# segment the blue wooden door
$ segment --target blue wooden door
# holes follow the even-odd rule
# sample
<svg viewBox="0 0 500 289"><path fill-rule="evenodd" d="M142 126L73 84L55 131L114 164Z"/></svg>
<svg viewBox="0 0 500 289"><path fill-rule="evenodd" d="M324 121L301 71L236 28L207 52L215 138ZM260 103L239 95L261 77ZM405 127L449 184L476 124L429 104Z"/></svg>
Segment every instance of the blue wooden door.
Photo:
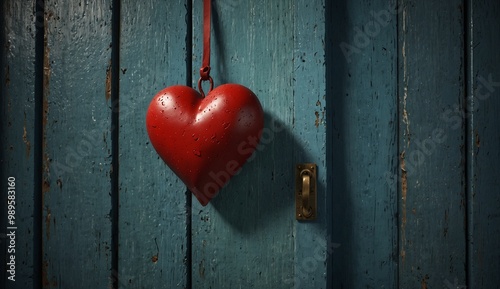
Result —
<svg viewBox="0 0 500 289"><path fill-rule="evenodd" d="M500 248L500 186L496 164L500 162L500 56L500 5L497 0L397 1L214 0L212 20L212 74L216 85L233 82L245 85L257 93L266 114L262 141L253 157L209 205L203 208L154 151L145 132L145 112L154 94L166 86L181 84L195 87L201 62L202 1L116 0L78 1L34 0L26 1L4 0L0 6L1 88L1 163L0 250L1 288L424 288L500 288ZM318 219L309 223L295 220L294 165L305 162L318 164Z"/></svg>

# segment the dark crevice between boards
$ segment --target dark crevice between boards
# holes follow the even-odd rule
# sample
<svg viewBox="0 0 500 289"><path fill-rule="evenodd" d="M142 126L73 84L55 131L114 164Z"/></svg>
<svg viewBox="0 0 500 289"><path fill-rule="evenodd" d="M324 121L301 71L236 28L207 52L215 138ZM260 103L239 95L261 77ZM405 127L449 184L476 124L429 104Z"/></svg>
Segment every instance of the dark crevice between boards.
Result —
<svg viewBox="0 0 500 289"><path fill-rule="evenodd" d="M466 288L472 288L472 273L473 241L473 209L474 179L474 156L473 154L475 141L474 132L474 117L472 109L471 116L464 119L466 120L465 160L465 190L466 192L465 221L466 259L465 269L466 273L465 280L466 284ZM465 65L464 77L465 81L465 98L463 101L467 107L468 100L468 96L472 102L474 94L473 79L474 75L473 66L473 47L472 42L473 34L473 4L473 0L464 0L464 7L463 17L464 27L464 45L463 49Z"/></svg>
<svg viewBox="0 0 500 289"><path fill-rule="evenodd" d="M121 5L120 0L112 0L112 39L111 62L111 101L113 109L111 115L111 131L112 153L111 193L111 230L112 234L111 239L111 277L113 289L118 289L120 283L119 264L119 177L119 91L120 57L119 51L120 49L120 35Z"/></svg>
<svg viewBox="0 0 500 289"><path fill-rule="evenodd" d="M326 96L326 117L328 125L326 127L326 158L328 166L326 169L327 173L327 187L325 191L327 195L327 202L330 209L333 209L334 205L333 200L333 177L332 173L333 169L333 103L332 98L334 91L333 87L334 82L330 80L334 79L332 68L334 67L335 60L334 49L333 50L334 42L333 35L337 32L333 24L334 10L333 5L333 1L326 1L325 12L325 40L326 44L325 51L325 60ZM333 288L333 254L327 254L327 288ZM327 235L329 238L333 238L333 214L331 214L332 217L327 222ZM328 243L331 240L327 240Z"/></svg>
<svg viewBox="0 0 500 289"><path fill-rule="evenodd" d="M401 168L405 166L401 160L402 149L405 147L401 145L402 132L401 134L402 117L402 112L400 104L401 91L404 89L400 86L403 79L400 74L400 66L401 56L400 52L402 49L401 40L400 40L403 35L402 26L402 20L399 14L395 17L396 25L396 48L395 59L397 72L396 73L396 101L395 105L396 109L396 142L396 168L394 173L396 180L395 180L397 196L396 211L397 237L394 255L397 265L396 264L395 281L396 285L399 289L401 276L402 266L400 253L403 248L401 244L402 240L400 228L402 228L403 223L402 221L400 196L399 193L403 190L403 178L406 185L407 180L406 175L403 177L404 170L403 172ZM405 3L401 0L397 0L397 7L398 11L402 6L404 10ZM399 180L401 175L401 181Z"/></svg>
<svg viewBox="0 0 500 289"><path fill-rule="evenodd" d="M35 81L34 94L35 102L34 125L34 183L33 230L33 289L41 289L43 284L42 279L42 252L42 245L43 196L43 133L44 127L43 123L44 111L44 94L45 89L44 84L45 80L44 73L45 49L45 8L45 0L34 0L35 12L35 27L36 31L35 38Z"/></svg>
<svg viewBox="0 0 500 289"><path fill-rule="evenodd" d="M192 289L192 194L189 189L186 188L185 196L186 216L186 254L185 258L186 274L186 289ZM187 29L185 42L186 52L185 58L186 68L186 86L191 87L193 83L192 70L192 54L193 32L192 34L193 25L192 0L186 0L186 18L185 16Z"/></svg>
<svg viewBox="0 0 500 289"><path fill-rule="evenodd" d="M347 3L341 2L327 1L326 12L328 16L324 19L328 22L325 28L327 45L331 40L332 44L326 47L325 71L326 75L327 135L327 162L330 162L331 169L327 167L327 190L332 196L332 210L330 224L331 235L337 243L345 244L350 239L346 232L350 230L343 227L350 218L350 213L345 205L347 195L343 194L346 190L347 185L345 181L346 167L343 165L347 162L345 144L347 140L343 134L346 120L348 116L345 109L347 100L347 77L350 66L347 57L340 58L339 55L343 55L340 46L348 37L349 27L346 23L345 15L349 15L349 9ZM352 276L352 270L349 264L349 250L343 247L339 250L334 250L327 261L331 269L327 268L327 288L340 288L347 282L348 276Z"/></svg>
<svg viewBox="0 0 500 289"><path fill-rule="evenodd" d="M0 47L1 51L0 56L0 79L1 83L0 90L0 113L4 116L6 107L6 88L8 84L7 77L6 56L7 53L5 43L6 43L5 28L5 11L3 1L0 7ZM6 122L6 118L2 116L2 120L0 123L0 138L1 142L0 157L0 177L6 181L7 176L5 167L6 147L4 131L7 126ZM7 279L6 278L6 262L1 262L0 265L0 286L6 286ZM7 222L6 215L7 217L7 206L2 204L0 207L0 224L6 224ZM7 251L6 242L0 242L0 259L7 260ZM3 200L7 200L7 191L2 189L0 192L0 196ZM0 231L1 237L6 233L4 225Z"/></svg>
<svg viewBox="0 0 500 289"><path fill-rule="evenodd" d="M186 289L192 289L192 192L187 188L185 193L186 199L186 255L185 259L186 273Z"/></svg>

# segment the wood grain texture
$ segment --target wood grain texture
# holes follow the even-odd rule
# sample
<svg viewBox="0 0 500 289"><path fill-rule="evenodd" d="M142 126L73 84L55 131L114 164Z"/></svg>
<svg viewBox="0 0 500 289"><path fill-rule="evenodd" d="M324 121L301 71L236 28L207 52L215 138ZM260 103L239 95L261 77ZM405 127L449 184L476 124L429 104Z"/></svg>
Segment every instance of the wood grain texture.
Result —
<svg viewBox="0 0 500 289"><path fill-rule="evenodd" d="M1 127L1 150L0 165L2 169L0 174L1 186L1 231L0 242L1 246L0 283L2 288L33 288L33 254L34 246L33 242L34 204L33 199L34 185L33 181L34 171L34 115L35 107L34 103L35 57L35 29L33 3L24 1L2 1L4 14L2 18L5 22L1 32L3 40L1 48L2 65L2 77L0 81L1 91L0 101L2 118ZM10 238L3 234L12 231L6 229L7 203L7 181L10 176L15 178L15 226L15 254L15 282L5 279L11 274L6 274L6 260L10 260L11 254L7 254L8 245L10 245Z"/></svg>
<svg viewBox="0 0 500 289"><path fill-rule="evenodd" d="M326 102L332 100L326 96L326 77L325 64L326 60L325 45L325 1L294 1L294 7L293 56L294 71L292 84L294 92L292 133L295 140L295 147L293 157L294 164L313 162L318 165L317 187L318 201L318 216L314 222L300 222L294 221L295 246L294 251L294 288L327 288L327 261L338 245L333 245L333 238L329 233L332 209L331 205L332 195L327 189L327 174L331 163L327 163L326 156L326 131L331 122L326 120ZM293 178L288 181L293 183Z"/></svg>
<svg viewBox="0 0 500 289"><path fill-rule="evenodd" d="M470 145L468 153L471 157L468 165L470 170L469 180L471 188L469 220L472 247L469 270L470 282L467 288L500 288L500 250L499 246L500 234L500 183L498 166L500 162L500 118L498 112L500 108L500 56L498 52L500 45L500 3L496 1L471 1L470 9L472 37L469 49L471 49L470 66L470 80L472 84L464 111L471 129L468 136ZM458 112L454 111L452 117L461 116Z"/></svg>
<svg viewBox="0 0 500 289"><path fill-rule="evenodd" d="M65 2L46 0L45 7L44 87L43 184L43 252L42 277L43 288L109 288L111 281L111 234L110 205L111 142L110 138L111 118L111 104L109 100L109 72L111 36L111 1L106 0L86 2L69 1Z"/></svg>
<svg viewBox="0 0 500 289"><path fill-rule="evenodd" d="M397 240L398 236L397 221L397 80L397 13L388 1L350 1L332 4L331 13L332 23L326 37L333 37L332 49L327 69L328 81L330 86L333 112L333 120L329 123L332 136L332 178L329 183L333 196L332 222L334 239L340 246L333 251L332 288L398 288L397 277Z"/></svg>
<svg viewBox="0 0 500 289"><path fill-rule="evenodd" d="M325 1L213 0L212 33L212 73L216 85L236 82L254 90L265 109L265 127L260 145L252 158L209 205L202 207L195 198L186 200L185 186L166 166L149 143L145 126L145 114L151 98L162 88L192 80L195 88L202 56L201 33L202 1L121 0L119 110L111 95L112 0L82 1L45 0L45 36L43 64L35 60L35 1L2 1L0 23L0 77L1 147L0 162L1 196L4 200L7 176L16 177L16 283L6 280L7 274L0 274L0 288L109 288L117 277L119 288L447 288L500 288L500 248L500 203L497 165L500 161L500 54L500 2L491 0L397 1L398 6L381 0ZM315 162L318 166L319 218L313 222L295 221L294 166L301 162ZM34 237L36 180L36 147L43 147L43 232ZM35 103L35 72L43 69L43 143L36 142ZM119 219L112 217L112 154L119 153ZM112 112L119 112L118 151L112 152ZM0 239L0 271L5 272L6 239L2 228ZM119 226L119 248L112 248L112 225ZM36 264L37 236L42 238L43 262ZM113 272L112 253L118 251L118 272ZM0 206L0 224L5 224L6 206ZM36 278L37 265L42 267L42 281ZM195 25L188 31L191 11Z"/></svg>
<svg viewBox="0 0 500 289"><path fill-rule="evenodd" d="M265 124L261 143L254 156L217 196L204 208L193 198L193 250L193 288L290 288L294 286L294 246L295 226L293 193L294 151L302 149L292 134L294 115L293 62L294 10L292 1L213 1L211 76L216 85L224 83L238 83L251 89L259 97L265 112ZM201 41L202 37L201 29L202 1L193 1L193 79L197 81L202 51ZM314 111L311 115L314 130Z"/></svg>
<svg viewBox="0 0 500 289"><path fill-rule="evenodd" d="M150 102L156 93L169 85L186 84L186 59L187 13L185 1L130 1L122 1L120 81L120 125L119 136L120 170L119 253L119 288L186 288L187 284L187 242L185 185L178 179L159 157L149 141L146 130L145 115Z"/></svg>
<svg viewBox="0 0 500 289"><path fill-rule="evenodd" d="M399 267L399 288L438 288L450 283L465 284L465 270L466 256L465 249L466 223L465 170L465 122L460 120L456 127L446 121L446 110L464 106L465 93L464 88L464 14L462 1L402 1L399 16L399 133L400 159L399 214L400 218Z"/></svg>

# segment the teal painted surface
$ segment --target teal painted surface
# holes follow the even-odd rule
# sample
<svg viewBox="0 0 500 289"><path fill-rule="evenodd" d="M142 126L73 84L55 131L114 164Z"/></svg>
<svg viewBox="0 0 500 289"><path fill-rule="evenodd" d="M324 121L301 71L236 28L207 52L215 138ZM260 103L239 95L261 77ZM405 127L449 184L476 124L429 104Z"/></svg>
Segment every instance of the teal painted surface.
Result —
<svg viewBox="0 0 500 289"><path fill-rule="evenodd" d="M472 185L469 218L472 250L469 271L470 281L469 288L500 288L500 250L499 246L500 234L500 184L498 164L500 164L500 119L499 115L500 107L500 57L498 50L500 43L500 2L496 1L471 1L472 37L470 46L471 52L469 67L471 74L472 90L469 94L465 107L466 116L472 129L468 137L470 141L469 151L470 157L469 165L471 170L469 181Z"/></svg>
<svg viewBox="0 0 500 289"><path fill-rule="evenodd" d="M326 118L326 103L332 99L326 96L325 51L325 1L294 1L293 60L293 120L291 124L292 132L295 142L292 167L297 164L311 162L317 164L317 196L318 207L317 220L313 222L298 222L293 218L293 214L289 217L294 224L293 232L295 244L294 249L294 277L293 288L327 288L327 262L333 252L340 244L333 244L333 237L329 234L329 230L332 194L327 190L327 175L330 165L326 159L326 133L328 125L332 122ZM293 184L293 175L288 167L289 177L287 182ZM292 288L291 283L285 288Z"/></svg>
<svg viewBox="0 0 500 289"><path fill-rule="evenodd" d="M44 49L44 97L43 144L43 161L43 249L42 280L43 288L109 288L111 268L111 234L110 203L111 145L110 135L111 105L109 98L109 75L107 71L110 64L111 24L110 1L79 2L46 1L45 6L46 43Z"/></svg>
<svg viewBox="0 0 500 289"><path fill-rule="evenodd" d="M381 0L363 0L345 3L298 1L215 1L213 5L212 72L216 85L233 81L250 87L259 97L267 115L262 145L249 163L207 207L201 207L194 198L191 217L184 186L160 160L148 142L143 119L152 95L165 86L187 83L191 74L195 85L201 63L201 1L193 1L193 39L186 24L189 6L183 1L121 1L119 148L119 248L112 248L111 188L112 176L111 112L117 107L110 101L111 1L57 3L47 0L46 21L45 72L44 142L38 144L34 138L34 2L2 1L4 25L2 48L2 85L1 178L16 173L21 227L18 231L19 281L12 286L0 273L1 288L18 288L110 288L112 279L119 278L119 288L466 288L499 288L499 185L497 164L500 160L499 103L500 61L498 56L500 7L495 1L398 1L400 11ZM296 162L315 161L319 167L319 219L313 223L297 222L294 217L293 170ZM43 185L43 264L34 264L32 260L37 251L33 233L33 198L38 185ZM34 147L43 147L43 184L33 184ZM112 271L111 252L118 249L118 272ZM36 267L43 267L42 281L32 279ZM186 59L192 41L193 59ZM5 254L5 239L1 235L3 261ZM386 20L384 13L391 8L394 12ZM470 96L475 97L471 109Z"/></svg>
<svg viewBox="0 0 500 289"><path fill-rule="evenodd" d="M325 11L322 2L311 5L304 1L291 2L287 1L275 2L271 5L261 1L222 2L214 4L214 51L212 75L217 83L234 82L249 86L259 97L266 113L266 121L262 144L255 156L208 207L202 208L194 202L193 215L193 288L326 288L327 228L329 206L326 190L326 142L324 50L324 24ZM318 221L299 223L294 218L293 179L294 166L300 162L314 162L318 164L319 216ZM194 26L193 72L195 76L200 66L200 23L198 19ZM201 16L201 5L194 5L194 17Z"/></svg>
<svg viewBox="0 0 500 289"><path fill-rule="evenodd" d="M333 197L332 223L334 243L339 244L333 251L332 288L398 288L397 268L398 264L397 256L398 240L397 216L398 212L397 173L398 160L397 153L397 131L398 127L397 110L397 14L389 1L346 1L346 3L329 4L330 21L327 25L327 36L332 41L327 64L327 71L329 90L328 100L331 105L333 119L327 123L332 138L331 151L332 176L328 184ZM403 288L414 288L417 286L408 286Z"/></svg>
<svg viewBox="0 0 500 289"><path fill-rule="evenodd" d="M464 18L463 3L459 1L403 1L399 21L398 69L399 133L398 137L400 158L399 209L399 288L437 288L449 283L454 284L465 285L466 244L465 145L465 124L461 119L455 128L447 121L445 111L456 106L460 108L464 106L465 89L464 68Z"/></svg>
<svg viewBox="0 0 500 289"><path fill-rule="evenodd" d="M167 86L186 83L186 36L187 30L185 1L131 1L122 1L120 57L120 86L119 175L120 197L119 220L119 288L186 288L187 272L186 206L185 185L173 174L159 157L151 145L145 127L145 114L151 100L157 92Z"/></svg>
<svg viewBox="0 0 500 289"><path fill-rule="evenodd" d="M1 48L4 66L1 81L1 110L2 120L1 124L2 146L0 183L2 200L0 209L2 222L0 231L1 263L0 268L1 272L0 283L2 288L31 288L33 284L33 221L34 202L32 194L34 187L33 183L34 171L34 106L34 83L35 67L34 63L35 51L35 24L30 22L34 16L31 3L19 1L6 1L2 3L5 13L5 17L4 44ZM9 177L15 177L15 229L15 247L11 247L10 236L6 237L4 233L9 233L13 230L6 229L7 221L7 190ZM6 264L10 257L15 255L15 282L4 279L11 275L6 273Z"/></svg>

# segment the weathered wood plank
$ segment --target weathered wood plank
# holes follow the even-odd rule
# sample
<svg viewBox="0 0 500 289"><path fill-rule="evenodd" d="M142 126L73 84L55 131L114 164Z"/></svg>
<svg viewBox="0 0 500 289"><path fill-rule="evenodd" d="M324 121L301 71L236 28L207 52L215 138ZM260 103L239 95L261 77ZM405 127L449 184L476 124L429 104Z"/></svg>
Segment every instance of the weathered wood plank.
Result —
<svg viewBox="0 0 500 289"><path fill-rule="evenodd" d="M338 245L334 244L329 229L331 223L332 203L332 196L327 189L327 174L331 166L326 157L326 131L332 121L327 124L326 115L326 102L331 101L326 94L326 83L325 22L326 18L325 1L314 1L298 0L294 2L293 61L293 118L292 133L295 140L294 144L293 165L301 163L317 163L317 201L318 209L317 220L310 222L298 222L294 220L294 215L290 216L294 223L295 246L294 251L294 288L327 288L327 261ZM294 184L293 175L288 181Z"/></svg>
<svg viewBox="0 0 500 289"><path fill-rule="evenodd" d="M329 120L327 124L333 139L330 149L332 150L332 176L328 183L329 193L333 194L332 224L333 228L333 253L332 288L398 288L397 277L397 240L398 236L397 221L397 66L397 12L393 4L387 1L369 0L330 4L327 28L327 37L332 39L332 48L327 55L327 79L329 92L327 96L333 110L333 120Z"/></svg>
<svg viewBox="0 0 500 289"><path fill-rule="evenodd" d="M439 288L454 282L461 285L465 284L466 245L465 240L466 201L465 196L465 141L464 120L460 119L455 126L446 121L446 111L455 107L463 108L465 96L464 85L464 20L463 4L462 0L436 1L404 1L399 3L402 10L399 16L399 100L400 189L399 220L400 218L399 279L401 288Z"/></svg>
<svg viewBox="0 0 500 289"><path fill-rule="evenodd" d="M111 124L110 82L111 33L111 1L103 0L86 2L45 0L45 16L44 83L43 188L43 261L42 284L44 288L109 288L111 281L111 234L110 203L111 146L110 128Z"/></svg>
<svg viewBox="0 0 500 289"><path fill-rule="evenodd" d="M470 241L472 247L469 270L470 281L469 288L500 288L500 249L499 245L500 235L500 182L498 166L500 162L500 119L499 115L500 107L500 56L498 52L500 48L500 1L469 1L473 4L469 5L472 24L471 39L468 47L471 51L469 77L472 82L464 111L471 129L468 136L470 157L469 166L469 185L471 189L469 199L470 204L469 221L471 237ZM461 117L460 112L454 111L453 116Z"/></svg>
<svg viewBox="0 0 500 289"><path fill-rule="evenodd" d="M34 117L35 107L34 103L35 73L35 29L33 1L11 1L2 2L2 17L3 21L1 35L3 41L0 47L2 60L1 94L0 101L2 119L1 124L1 154L0 161L1 171L0 175L1 185L1 233L0 240L1 244L0 287L5 288L33 288L33 259L34 245L33 241L34 207L33 195L34 189L33 179L34 175ZM15 217L13 227L18 228L13 230L7 229L7 190L9 177L14 178L15 186L15 200ZM13 275L6 273L6 264L11 256L15 256L15 282L6 278ZM15 231L14 247L11 247L11 237L3 235Z"/></svg>
<svg viewBox="0 0 500 289"><path fill-rule="evenodd" d="M292 1L272 1L253 0L249 1L213 1L213 16L211 74L216 85L224 83L237 83L247 86L259 97L265 112L265 126L261 143L254 157L205 208L193 198L193 233L192 237L193 249L193 288L291 288L294 284L294 246L295 226L293 190L294 150L301 150L292 134L294 93L293 88L293 48L294 10ZM193 1L193 8L193 79L197 82L202 50L201 42L202 36L201 29L202 1ZM314 112L312 112L312 121L314 124Z"/></svg>
<svg viewBox="0 0 500 289"><path fill-rule="evenodd" d="M120 127L119 136L120 170L119 267L120 288L186 288L188 279L186 264L187 257L186 206L185 185L176 177L159 157L150 143L147 135L145 123L145 114L151 100L157 92L167 86L186 83L186 55L187 15L186 4L184 0L175 1L127 0L122 2L120 58L121 73L120 78Z"/></svg>

